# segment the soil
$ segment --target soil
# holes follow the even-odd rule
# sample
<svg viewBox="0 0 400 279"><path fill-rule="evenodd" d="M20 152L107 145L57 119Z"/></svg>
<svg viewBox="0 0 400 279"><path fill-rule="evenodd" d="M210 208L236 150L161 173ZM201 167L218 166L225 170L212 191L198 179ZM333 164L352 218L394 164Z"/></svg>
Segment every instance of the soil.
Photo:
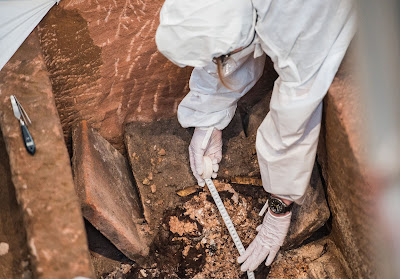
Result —
<svg viewBox="0 0 400 279"><path fill-rule="evenodd" d="M207 188L203 188L198 192L184 198L183 204L165 212L162 224L152 249L153 258L149 268L132 265L126 265L118 267L112 272L102 278L114 279L121 278L222 278L226 279L235 278L247 278L245 274L240 271L240 267L236 260L239 255L226 227L214 202ZM259 187L233 185L215 180L215 184L227 210L245 247L249 245L256 234L255 229L263 218L258 216L258 210L265 202L267 198L263 189ZM265 267L261 267L258 278L264 278L268 271Z"/></svg>

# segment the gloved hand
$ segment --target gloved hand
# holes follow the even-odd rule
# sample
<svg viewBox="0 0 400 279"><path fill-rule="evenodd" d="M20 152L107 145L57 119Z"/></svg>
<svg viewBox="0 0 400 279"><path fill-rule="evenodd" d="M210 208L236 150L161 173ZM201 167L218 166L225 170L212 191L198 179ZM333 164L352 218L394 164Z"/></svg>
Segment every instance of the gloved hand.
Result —
<svg viewBox="0 0 400 279"><path fill-rule="evenodd" d="M256 237L248 247L244 253L244 254L238 257L238 262L242 263L241 268L242 271L253 271L267 258L265 265L268 266L272 263L286 236L290 225L291 217L291 212L287 215L281 217L277 217L271 214L269 209L264 218L262 225L258 226L257 229L258 233Z"/></svg>
<svg viewBox="0 0 400 279"><path fill-rule="evenodd" d="M222 131L212 127L206 129L200 128L196 128L193 135L189 148L189 152L190 164L192 171L194 175L197 180L199 186L203 187L205 184L205 180L201 177L204 171L203 166L203 157L207 156L212 160L213 171L212 178L217 178L217 172L219 168L219 164L222 158Z"/></svg>

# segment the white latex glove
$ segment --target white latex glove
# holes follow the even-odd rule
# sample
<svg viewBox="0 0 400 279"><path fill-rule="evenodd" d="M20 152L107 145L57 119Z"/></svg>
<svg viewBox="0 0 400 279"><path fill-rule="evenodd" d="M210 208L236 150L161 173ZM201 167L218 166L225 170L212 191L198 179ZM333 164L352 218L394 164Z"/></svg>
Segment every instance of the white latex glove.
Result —
<svg viewBox="0 0 400 279"><path fill-rule="evenodd" d="M258 226L257 229L258 233L256 237L248 247L244 253L238 258L238 262L242 263L241 268L242 271L253 271L267 258L265 265L268 266L272 263L276 255L283 243L289 229L291 218L291 213L281 217L277 217L271 214L269 210L268 210L264 218L262 225Z"/></svg>
<svg viewBox="0 0 400 279"><path fill-rule="evenodd" d="M207 156L211 159L213 171L212 178L217 178L217 172L219 168L219 164L222 158L222 131L211 127L206 129L198 128L195 129L189 148L189 152L190 164L193 174L197 180L199 186L203 187L206 183L202 177L204 171L203 164L203 157Z"/></svg>

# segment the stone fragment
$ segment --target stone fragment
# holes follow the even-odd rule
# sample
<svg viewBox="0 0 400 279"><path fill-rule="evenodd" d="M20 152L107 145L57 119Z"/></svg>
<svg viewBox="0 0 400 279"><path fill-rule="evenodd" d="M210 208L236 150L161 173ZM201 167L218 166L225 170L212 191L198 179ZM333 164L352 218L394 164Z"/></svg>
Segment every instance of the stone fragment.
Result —
<svg viewBox="0 0 400 279"><path fill-rule="evenodd" d="M146 270L142 269L140 271L141 276L144 276L142 277L147 278L148 275L147 274Z"/></svg>
<svg viewBox="0 0 400 279"><path fill-rule="evenodd" d="M175 206L180 203L180 198L175 192L191 185L195 185L196 182L190 171L188 156L187 152L191 134L188 130L182 128L175 118L170 120L162 120L148 123L138 122L133 122L126 125L125 132L125 141L128 154L146 154L146 156L140 156L139 161L130 155L130 161L132 169L140 194L144 211L145 218L149 224L154 236L157 235L157 231L162 219L165 210ZM152 182L159 190L152 193L152 188L145 184L150 184L148 177L148 173L153 173ZM160 157L159 151L165 149L165 155ZM163 201L164 205L154 206L159 204Z"/></svg>
<svg viewBox="0 0 400 279"><path fill-rule="evenodd" d="M197 186L193 186L185 188L181 190L177 191L177 195L182 196L180 197L185 197L195 193L199 191L200 190L199 186L195 185Z"/></svg>
<svg viewBox="0 0 400 279"><path fill-rule="evenodd" d="M223 142L224 146L223 153L223 157L218 174L220 178L245 177L253 176L255 179L260 178L260 173L255 146L257 129L269 111L270 96L271 92L265 92L262 97L257 97L258 103L247 109L247 111L244 115L239 108L232 121L223 132Z"/></svg>
<svg viewBox="0 0 400 279"><path fill-rule="evenodd" d="M312 174L309 186L306 191L304 201L302 205L294 205L292 211L291 225L287 236L283 245L282 249L289 249L298 246L326 223L330 216L330 211L328 207L325 195L317 165L315 165Z"/></svg>
<svg viewBox="0 0 400 279"><path fill-rule="evenodd" d="M122 252L129 258L136 261L148 255L149 251L148 243L146 239L146 234L142 232L145 228L140 225L142 218L142 214L137 191L133 182L133 178L127 160L110 144L96 132L87 125L85 120L73 130L73 166L76 189L80 200L84 217L103 234Z"/></svg>
<svg viewBox="0 0 400 279"><path fill-rule="evenodd" d="M219 178L230 179L228 178L243 176L249 176L249 173L253 173L256 177L260 175L258 163L256 154L253 154L253 150L255 146L256 133L246 135L244 131L241 117L239 112L237 111L230 124L224 129L222 134L223 138L223 155L218 173Z"/></svg>
<svg viewBox="0 0 400 279"><path fill-rule="evenodd" d="M162 149L157 153L161 156L165 156L166 154L166 153L165 149Z"/></svg>
<svg viewBox="0 0 400 279"><path fill-rule="evenodd" d="M366 170L365 157L366 148L362 135L362 131L366 113L362 108L362 90L357 84L354 74L358 65L354 60L355 54L350 52L345 58L324 100L324 107L323 120L318 151L318 161L321 165L322 173L326 183L328 200L332 213L332 235L335 242L352 268L351 278L377 278L374 254L380 249L372 235L376 235L374 218L377 187Z"/></svg>
<svg viewBox="0 0 400 279"><path fill-rule="evenodd" d="M10 172L18 201L18 205L22 209L23 225L18 227L18 234L25 230L27 236L24 240L30 245L29 253L23 250L25 257L29 255L31 262L30 268L34 278L73 278L77 276L93 278L83 220L78 199L75 192L69 157L66 147L58 113L54 100L51 84L42 54L36 31L33 31L10 60L0 72L0 124L9 159ZM12 94L16 95L33 122L29 129L36 144L36 152L33 157L26 152L21 136L21 131L17 120L14 116L10 103L10 98ZM10 245L10 255L17 246L11 246L12 242L7 241ZM12 234L14 230L8 230L7 234ZM16 224L21 224L16 217ZM0 177L0 185L2 181L4 177ZM18 276L6 278L22 278ZM0 221L0 227L4 222ZM24 276L30 273L24 272Z"/></svg>
<svg viewBox="0 0 400 279"><path fill-rule="evenodd" d="M350 269L346 264L343 257L332 240L328 238L325 238L311 243L301 247L300 248L279 253L275 261L271 266L271 269L268 275L268 279L294 278L303 279L328 278L336 279L337 278L343 279L350 278Z"/></svg>
<svg viewBox="0 0 400 279"><path fill-rule="evenodd" d="M9 251L9 244L5 242L0 242L0 256L6 255Z"/></svg>
<svg viewBox="0 0 400 279"><path fill-rule="evenodd" d="M150 182L148 178L147 177L143 180L142 184L143 182L143 185L150 185Z"/></svg>
<svg viewBox="0 0 400 279"><path fill-rule="evenodd" d="M248 177L234 177L230 179L230 182L233 183L245 185L260 186L262 186L262 181L260 178Z"/></svg>

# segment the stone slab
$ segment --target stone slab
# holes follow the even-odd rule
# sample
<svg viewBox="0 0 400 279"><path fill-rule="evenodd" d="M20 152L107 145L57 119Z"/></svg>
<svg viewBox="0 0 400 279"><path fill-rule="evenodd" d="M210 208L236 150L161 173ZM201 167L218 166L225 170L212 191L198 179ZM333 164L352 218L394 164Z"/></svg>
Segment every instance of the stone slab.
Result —
<svg viewBox="0 0 400 279"><path fill-rule="evenodd" d="M293 248L301 244L304 240L308 239L311 235L323 226L328 220L331 214L327 203L319 171L317 166L315 163L312 173L309 186L306 191L304 201L301 206L294 204L292 211L292 222L286 239L282 248L283 249L288 249Z"/></svg>
<svg viewBox="0 0 400 279"><path fill-rule="evenodd" d="M92 277L93 273L90 260L83 220L78 199L75 192L69 158L52 92L52 88L40 48L37 35L34 31L0 72L0 124L9 158L10 169L18 203L22 211L31 261L32 270L34 278L72 278L76 276ZM16 95L33 122L29 129L36 144L36 152L34 157L27 153L23 144L19 122L14 116L9 98L12 94Z"/></svg>
<svg viewBox="0 0 400 279"><path fill-rule="evenodd" d="M125 141L133 174L140 193L141 200L143 205L145 219L148 222L154 237L157 233L158 227L161 223L161 220L165 210L175 207L181 201L180 197L176 194L177 191L187 187L194 186L196 182L190 171L188 155L187 155L189 143L191 138L191 132L181 127L175 118L168 120L162 120L149 123L137 122L133 122L126 125L125 130Z"/></svg>
<svg viewBox="0 0 400 279"><path fill-rule="evenodd" d="M76 190L81 203L83 215L87 220L103 234L122 252L128 257L133 260L137 260L148 255L149 249L146 239L146 227L144 223L141 206L128 162L116 149L88 125L86 121L82 121L73 131L73 157L72 161Z"/></svg>
<svg viewBox="0 0 400 279"><path fill-rule="evenodd" d="M366 146L362 138L362 132L365 115L362 104L362 90L357 84L355 75L357 64L354 60L355 54L350 52L345 58L324 100L324 109L322 126L318 151L318 161L321 165L322 173L326 183L328 200L332 213L332 234L335 242L352 268L351 278L377 278L375 261L374 256L379 249L376 245L377 241L372 237L375 233L374 213L377 194L377 187L366 170L365 150Z"/></svg>

